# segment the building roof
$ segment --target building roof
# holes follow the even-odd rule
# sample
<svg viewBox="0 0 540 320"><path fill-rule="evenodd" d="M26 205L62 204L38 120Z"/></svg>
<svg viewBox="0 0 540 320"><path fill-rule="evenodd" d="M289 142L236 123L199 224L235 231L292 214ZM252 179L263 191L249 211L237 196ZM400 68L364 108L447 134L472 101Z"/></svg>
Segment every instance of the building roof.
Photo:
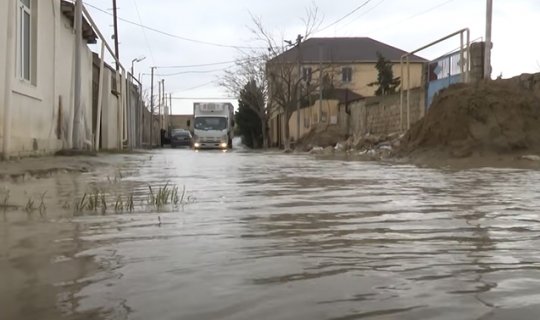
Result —
<svg viewBox="0 0 540 320"><path fill-rule="evenodd" d="M365 97L349 89L343 88L334 88L331 93L335 99L339 100L340 104L347 104L356 101L360 100L365 99Z"/></svg>
<svg viewBox="0 0 540 320"><path fill-rule="evenodd" d="M89 44L93 44L97 43L97 39L98 37L96 33L93 29L88 21L83 17L83 37L87 42ZM74 27L74 11L75 13L74 3L65 0L61 0L61 10L63 15L68 18L71 22L71 27Z"/></svg>
<svg viewBox="0 0 540 320"><path fill-rule="evenodd" d="M378 61L377 52L379 52L387 59L393 62L399 62L402 55L408 52L367 37L343 37L341 38L310 38L300 44L300 50L295 46L269 61L272 62L288 62L295 63L299 61L298 57L299 51L302 63L351 63L374 62ZM413 54L410 58L410 62L427 62L427 60Z"/></svg>

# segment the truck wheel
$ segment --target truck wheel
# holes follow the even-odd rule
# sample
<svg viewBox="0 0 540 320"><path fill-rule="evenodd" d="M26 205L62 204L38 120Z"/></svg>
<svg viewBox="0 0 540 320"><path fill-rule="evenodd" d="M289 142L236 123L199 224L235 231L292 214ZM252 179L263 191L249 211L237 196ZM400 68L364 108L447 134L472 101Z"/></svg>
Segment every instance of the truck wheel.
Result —
<svg viewBox="0 0 540 320"><path fill-rule="evenodd" d="M233 140L229 138L228 143L228 148L231 149L233 148L232 141Z"/></svg>

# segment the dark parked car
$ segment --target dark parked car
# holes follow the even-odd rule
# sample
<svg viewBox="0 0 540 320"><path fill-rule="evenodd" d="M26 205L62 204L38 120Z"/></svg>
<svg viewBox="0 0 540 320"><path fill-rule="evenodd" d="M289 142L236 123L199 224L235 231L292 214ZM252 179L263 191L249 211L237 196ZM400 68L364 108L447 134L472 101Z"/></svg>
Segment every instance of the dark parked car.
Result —
<svg viewBox="0 0 540 320"><path fill-rule="evenodd" d="M190 132L190 131L183 129L173 129L171 132L171 136L170 141L171 147L174 148L180 146L191 146L192 144L192 136Z"/></svg>

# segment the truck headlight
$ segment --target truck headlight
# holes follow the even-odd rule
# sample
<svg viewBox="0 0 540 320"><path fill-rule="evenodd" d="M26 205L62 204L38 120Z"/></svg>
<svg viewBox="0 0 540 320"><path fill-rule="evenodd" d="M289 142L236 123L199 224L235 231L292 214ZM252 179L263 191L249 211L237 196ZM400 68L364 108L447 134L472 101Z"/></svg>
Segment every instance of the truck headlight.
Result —
<svg viewBox="0 0 540 320"><path fill-rule="evenodd" d="M193 144L194 148L199 148L200 147L200 143L198 142L196 142Z"/></svg>
<svg viewBox="0 0 540 320"><path fill-rule="evenodd" d="M227 148L228 147L228 143L226 142L222 142L220 145L221 148Z"/></svg>

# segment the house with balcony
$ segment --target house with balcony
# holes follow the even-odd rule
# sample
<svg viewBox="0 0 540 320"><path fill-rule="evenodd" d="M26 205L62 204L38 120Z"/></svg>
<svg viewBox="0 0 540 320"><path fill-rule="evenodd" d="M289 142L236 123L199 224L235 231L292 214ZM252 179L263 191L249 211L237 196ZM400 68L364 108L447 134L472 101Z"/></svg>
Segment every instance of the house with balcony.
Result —
<svg viewBox="0 0 540 320"><path fill-rule="evenodd" d="M266 68L269 87L269 137L271 146L284 146L284 137L288 136L293 142L319 124L338 125L340 108L345 108L350 102L374 96L378 87L372 84L377 82L378 74L376 67L378 53L391 62L394 77L399 78L400 84L404 89L422 87L426 60L413 54L409 59L409 74L403 78L400 61L406 51L367 37L351 37L347 38L311 38L292 47L268 61Z"/></svg>

